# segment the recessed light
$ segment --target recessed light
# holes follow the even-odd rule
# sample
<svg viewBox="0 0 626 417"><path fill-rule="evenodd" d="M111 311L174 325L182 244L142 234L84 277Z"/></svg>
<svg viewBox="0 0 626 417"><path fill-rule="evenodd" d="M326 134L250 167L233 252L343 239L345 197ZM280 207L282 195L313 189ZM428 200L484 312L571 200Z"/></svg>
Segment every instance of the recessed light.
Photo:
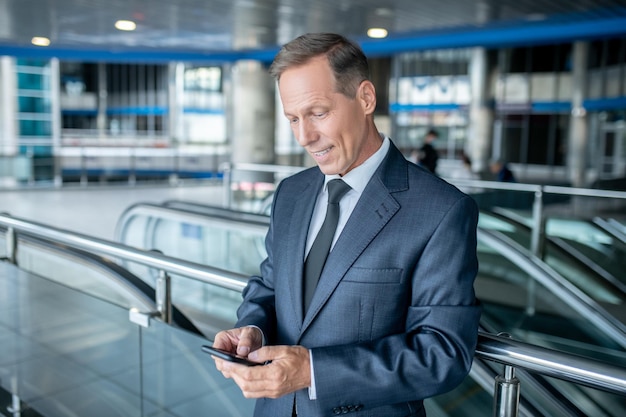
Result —
<svg viewBox="0 0 626 417"><path fill-rule="evenodd" d="M381 28L369 28L367 32L368 37L373 38L383 38L387 37L388 33L387 29Z"/></svg>
<svg viewBox="0 0 626 417"><path fill-rule="evenodd" d="M31 43L36 46L49 46L50 44L50 39L46 37L42 37L36 36L31 39Z"/></svg>
<svg viewBox="0 0 626 417"><path fill-rule="evenodd" d="M376 8L375 10L375 14L378 16L392 16L393 14L393 10L389 8L382 7L380 8Z"/></svg>
<svg viewBox="0 0 626 417"><path fill-rule="evenodd" d="M132 21L128 20L119 20L115 22L115 26L118 30L127 31L132 31L136 29L136 23Z"/></svg>

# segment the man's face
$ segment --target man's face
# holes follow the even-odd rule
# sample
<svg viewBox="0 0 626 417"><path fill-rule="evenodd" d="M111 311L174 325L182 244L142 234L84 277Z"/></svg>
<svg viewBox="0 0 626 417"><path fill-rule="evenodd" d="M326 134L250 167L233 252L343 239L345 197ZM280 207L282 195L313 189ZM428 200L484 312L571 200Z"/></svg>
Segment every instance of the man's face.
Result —
<svg viewBox="0 0 626 417"><path fill-rule="evenodd" d="M285 115L288 119L296 139L314 159L324 174L329 175L337 174L344 175L352 169L365 161L378 148L371 145L372 124L368 123L367 116L372 113L375 106L375 92L370 81L364 81L359 87L356 97L351 99L336 91L334 78L326 57L322 56L313 59L304 65L289 69L282 73L279 82L279 89Z"/></svg>

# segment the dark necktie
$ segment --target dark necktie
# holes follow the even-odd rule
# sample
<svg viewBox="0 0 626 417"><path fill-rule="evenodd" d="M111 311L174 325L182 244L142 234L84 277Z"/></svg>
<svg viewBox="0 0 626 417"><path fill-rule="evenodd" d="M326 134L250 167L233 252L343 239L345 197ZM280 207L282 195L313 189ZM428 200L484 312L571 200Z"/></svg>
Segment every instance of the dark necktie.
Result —
<svg viewBox="0 0 626 417"><path fill-rule="evenodd" d="M328 202L326 216L321 228L317 235L306 259L304 269L304 313L308 310L309 305L314 293L331 246L336 229L339 217L339 203L341 199L351 188L350 186L340 179L335 179L328 182Z"/></svg>

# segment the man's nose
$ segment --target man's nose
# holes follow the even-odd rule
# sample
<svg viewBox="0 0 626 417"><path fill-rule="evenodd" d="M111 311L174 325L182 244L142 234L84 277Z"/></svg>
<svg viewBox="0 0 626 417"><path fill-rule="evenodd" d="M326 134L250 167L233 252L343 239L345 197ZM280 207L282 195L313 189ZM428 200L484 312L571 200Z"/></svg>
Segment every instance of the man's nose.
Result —
<svg viewBox="0 0 626 417"><path fill-rule="evenodd" d="M296 135L298 142L301 146L305 146L315 141L317 136L315 132L315 128L311 122L303 119L299 123Z"/></svg>

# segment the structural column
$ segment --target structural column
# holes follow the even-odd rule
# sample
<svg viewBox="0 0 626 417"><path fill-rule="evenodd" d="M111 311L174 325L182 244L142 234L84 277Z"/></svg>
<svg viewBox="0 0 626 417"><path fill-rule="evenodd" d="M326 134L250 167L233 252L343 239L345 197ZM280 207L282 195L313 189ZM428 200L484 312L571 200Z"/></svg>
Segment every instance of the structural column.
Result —
<svg viewBox="0 0 626 417"><path fill-rule="evenodd" d="M486 49L481 47L472 48L471 55L469 72L470 76L471 100L469 110L469 128L467 145L466 149L472 161L472 171L479 172L487 168L490 155L493 119L493 110L489 104L488 72L489 72L488 66L487 53Z"/></svg>
<svg viewBox="0 0 626 417"><path fill-rule="evenodd" d="M490 105L489 69L487 49L481 47L476 47L471 50L469 70L471 98L469 109L469 126L466 150L472 161L472 171L481 172L487 169L492 145L492 129L494 121L493 109ZM491 0L480 0L475 7L475 20L477 24L482 25L497 17L499 8L497 1Z"/></svg>
<svg viewBox="0 0 626 417"><path fill-rule="evenodd" d="M16 115L17 110L16 107L17 85L15 66L15 59L7 56L1 56L0 59L0 155L14 156L17 152Z"/></svg>
<svg viewBox="0 0 626 417"><path fill-rule="evenodd" d="M168 122L170 135L169 139L171 144L177 143L178 144L185 142L183 125L184 93L184 63L178 62L171 62L168 67L168 106L169 110L168 117Z"/></svg>
<svg viewBox="0 0 626 417"><path fill-rule="evenodd" d="M588 143L587 120L587 113L583 105L585 97L584 91L587 85L587 70L589 43L580 41L573 44L572 53L572 98L571 103L572 107L570 121L567 154L569 177L572 186L577 187L586 187L586 166L587 162L586 158Z"/></svg>
<svg viewBox="0 0 626 417"><path fill-rule="evenodd" d="M61 139L62 135L61 107L60 76L60 63L58 58L51 58L50 63L50 101L51 105L50 109L51 125L51 150L50 154L53 159L53 179L54 185L58 187L62 185L62 160L61 156L62 148L62 143Z"/></svg>
<svg viewBox="0 0 626 417"><path fill-rule="evenodd" d="M249 163L274 164L274 81L262 64L256 61L240 61L232 66L231 81L231 107L228 111L232 148L232 163Z"/></svg>
<svg viewBox="0 0 626 417"><path fill-rule="evenodd" d="M96 124L98 135L101 139L106 136L107 128L107 108L108 98L107 75L106 65L101 62L97 64L97 75L98 79L97 88L98 89L97 96L97 115Z"/></svg>

